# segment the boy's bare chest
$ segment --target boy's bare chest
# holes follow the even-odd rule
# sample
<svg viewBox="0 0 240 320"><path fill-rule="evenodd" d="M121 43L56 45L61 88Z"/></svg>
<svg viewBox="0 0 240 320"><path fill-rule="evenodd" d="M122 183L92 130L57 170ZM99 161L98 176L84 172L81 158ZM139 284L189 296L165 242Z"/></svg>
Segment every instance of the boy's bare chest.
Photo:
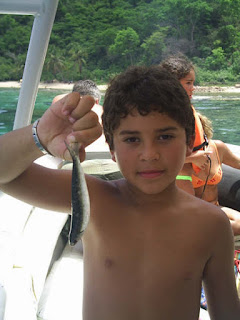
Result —
<svg viewBox="0 0 240 320"><path fill-rule="evenodd" d="M185 303L189 304L189 301L197 307L190 311L197 314L198 312L202 274L206 261L206 250L202 243L191 238L193 230L177 220L166 219L160 219L153 214L147 218L132 216L125 212L116 214L108 212L102 219L92 221L84 239L85 259L85 283L87 288L95 288L93 292L89 289L89 296L95 296L97 301L97 308L101 309L104 304L108 305L107 313L111 309L116 312L120 305L125 306L119 312L127 312L122 314L122 318L126 318L126 314L133 314L132 319L141 319L139 315L135 316L141 310L141 314L148 312L143 319L158 319L159 314L165 315L165 318L175 319L182 310L188 308ZM192 314L188 316L185 312L181 318L188 319L195 319ZM168 315L173 305L177 306L172 316ZM89 298L89 309L92 302ZM100 294L102 300L98 300ZM94 274L94 284L92 281ZM107 297L106 302L103 297Z"/></svg>
<svg viewBox="0 0 240 320"><path fill-rule="evenodd" d="M157 273L162 270L163 277L166 270L170 271L176 274L180 267L184 265L184 270L180 271L183 277L189 277L193 276L194 272L202 272L206 261L209 258L208 253L208 245L207 241L203 239L203 230L201 233L201 227L192 219L188 220L184 217L179 216L177 212L162 213L160 209L147 212L143 208L137 212L130 208L118 206L118 208L109 206L109 210L91 221L86 239L92 247L91 252L95 251L94 244L97 244L98 255L100 265L107 269L113 269L119 266L126 267L133 270L138 270L144 273Z"/></svg>

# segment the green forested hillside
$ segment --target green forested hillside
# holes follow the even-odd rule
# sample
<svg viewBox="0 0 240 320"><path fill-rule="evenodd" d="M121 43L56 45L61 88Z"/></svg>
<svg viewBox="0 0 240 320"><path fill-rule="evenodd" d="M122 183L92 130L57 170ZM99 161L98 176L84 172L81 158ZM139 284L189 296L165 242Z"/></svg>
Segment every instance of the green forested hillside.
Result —
<svg viewBox="0 0 240 320"><path fill-rule="evenodd" d="M192 59L197 67L197 84L212 83L235 83L240 81L240 0L115 0L60 0L51 37L42 77L42 81L50 81L54 79L61 81L73 81L83 78L91 78L99 83L108 81L111 77L131 64L157 64L168 55L180 51ZM18 16L0 15L0 81L9 80L19 80L22 75L33 19L29 16Z"/></svg>

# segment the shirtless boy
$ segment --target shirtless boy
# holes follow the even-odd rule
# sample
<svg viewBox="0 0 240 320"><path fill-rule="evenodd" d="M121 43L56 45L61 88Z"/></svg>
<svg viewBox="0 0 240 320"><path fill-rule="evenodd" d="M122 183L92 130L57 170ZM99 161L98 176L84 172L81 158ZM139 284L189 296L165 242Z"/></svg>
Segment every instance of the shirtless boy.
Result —
<svg viewBox="0 0 240 320"><path fill-rule="evenodd" d="M185 159L191 152L194 136L194 119L192 109L187 95L180 83L158 67L132 67L111 82L105 97L103 120L104 132L114 160L118 162L124 178L116 181L104 181L91 176L86 176L91 200L91 216L89 224L83 236L85 281L84 285L83 320L173 320L177 319L188 320L198 319L202 280L205 287L211 319L222 320L238 320L240 313L240 306L237 294L232 264L233 258L233 236L228 218L219 208L186 193L176 187L175 178L182 167ZM34 205L70 213L71 171L47 169L31 163L42 154L35 144L31 134L31 125L0 137L1 154L0 159L0 185L2 190ZM63 140L81 142L84 147L101 134L100 126L91 108L94 104L93 99L86 96L82 98L76 93L71 93L51 106L43 115L37 127L38 135L42 145L53 155L64 158L70 158ZM84 151L81 147L80 158L84 159Z"/></svg>

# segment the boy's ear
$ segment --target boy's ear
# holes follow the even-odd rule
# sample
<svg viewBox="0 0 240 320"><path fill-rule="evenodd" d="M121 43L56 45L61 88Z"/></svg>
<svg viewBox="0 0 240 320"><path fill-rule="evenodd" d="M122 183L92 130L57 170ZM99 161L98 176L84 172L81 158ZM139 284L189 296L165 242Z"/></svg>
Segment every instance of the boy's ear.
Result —
<svg viewBox="0 0 240 320"><path fill-rule="evenodd" d="M191 155L193 149L195 138L195 136L192 136L187 146L186 153L186 155L187 157Z"/></svg>
<svg viewBox="0 0 240 320"><path fill-rule="evenodd" d="M114 151L110 150L112 160L115 162L116 162L116 160L115 156Z"/></svg>

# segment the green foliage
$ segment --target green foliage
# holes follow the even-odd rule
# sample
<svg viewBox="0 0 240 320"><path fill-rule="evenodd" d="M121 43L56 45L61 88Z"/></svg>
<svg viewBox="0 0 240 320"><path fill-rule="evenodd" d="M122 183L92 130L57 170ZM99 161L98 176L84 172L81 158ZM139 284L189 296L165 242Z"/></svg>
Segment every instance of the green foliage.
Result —
<svg viewBox="0 0 240 320"><path fill-rule="evenodd" d="M98 82L106 82L129 65L134 64L144 64L148 65L160 63L167 55L182 52L192 59L197 68L197 83L226 83L239 82L240 66L240 0L145 0L60 0L52 32L42 75L42 80L51 81L55 79L59 81L74 81L86 78L91 78ZM19 80L22 76L23 69L34 17L24 16L0 15L0 81L7 80Z"/></svg>
<svg viewBox="0 0 240 320"><path fill-rule="evenodd" d="M233 53L232 58L232 72L235 76L240 75L240 52L238 51L237 51Z"/></svg>
<svg viewBox="0 0 240 320"><path fill-rule="evenodd" d="M196 85L228 85L233 84L239 81L240 80L240 76L237 77L233 75L233 74L230 69L228 70L213 71L208 69L203 69L199 68L197 71Z"/></svg>
<svg viewBox="0 0 240 320"><path fill-rule="evenodd" d="M142 43L141 47L143 50L142 60L144 64L151 65L160 63L163 57L164 50L166 49L165 40L168 31L168 27L162 27L164 28L160 28L160 30L153 33Z"/></svg>
<svg viewBox="0 0 240 320"><path fill-rule="evenodd" d="M10 61L7 59L3 57L0 57L0 81L7 81L12 80L12 73L11 66L12 68Z"/></svg>
<svg viewBox="0 0 240 320"><path fill-rule="evenodd" d="M136 56L135 54L140 41L139 42L139 37L138 35L132 28L128 27L128 28L124 30L120 30L117 34L113 44L109 47L109 51L110 55L114 56L114 58L118 58L120 63L122 62L126 67L128 64L132 65L137 62L136 61Z"/></svg>
<svg viewBox="0 0 240 320"><path fill-rule="evenodd" d="M211 70L218 70L223 69L227 66L227 62L225 54L223 49L221 48L223 47L219 47L217 48L212 50L212 55L206 58L205 63L206 67L210 69Z"/></svg>

